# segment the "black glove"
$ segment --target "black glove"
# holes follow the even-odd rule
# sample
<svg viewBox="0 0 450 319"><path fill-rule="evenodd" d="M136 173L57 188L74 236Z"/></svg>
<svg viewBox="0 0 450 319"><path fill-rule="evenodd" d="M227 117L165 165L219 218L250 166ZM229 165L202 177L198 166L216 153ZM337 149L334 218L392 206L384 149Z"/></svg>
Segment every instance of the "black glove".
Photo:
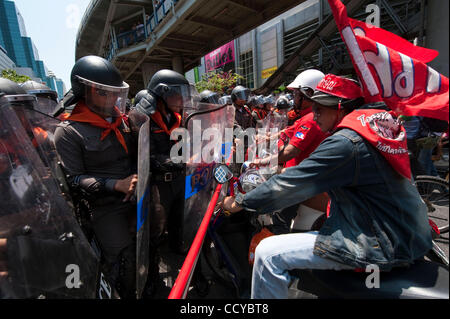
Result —
<svg viewBox="0 0 450 319"><path fill-rule="evenodd" d="M150 116L156 112L157 107L157 103L156 99L153 94L149 91L147 91L147 94L142 94L142 92L139 96L135 97L135 106L136 110L149 116Z"/></svg>

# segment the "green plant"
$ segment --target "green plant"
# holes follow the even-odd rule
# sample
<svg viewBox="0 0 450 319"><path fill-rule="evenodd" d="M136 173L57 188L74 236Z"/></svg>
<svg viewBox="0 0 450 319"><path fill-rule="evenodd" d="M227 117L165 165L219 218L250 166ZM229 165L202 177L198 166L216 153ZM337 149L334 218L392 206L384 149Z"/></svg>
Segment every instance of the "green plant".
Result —
<svg viewBox="0 0 450 319"><path fill-rule="evenodd" d="M31 78L25 75L16 74L18 73L14 70L10 69L4 69L6 70L2 70L2 77L18 83L22 83L32 79Z"/></svg>
<svg viewBox="0 0 450 319"><path fill-rule="evenodd" d="M219 71L221 72L210 72L202 75L202 80L196 83L195 85L198 92L202 92L204 90L210 90L222 94L228 94L237 84L238 80L245 79L241 75L231 72L233 71L227 72Z"/></svg>

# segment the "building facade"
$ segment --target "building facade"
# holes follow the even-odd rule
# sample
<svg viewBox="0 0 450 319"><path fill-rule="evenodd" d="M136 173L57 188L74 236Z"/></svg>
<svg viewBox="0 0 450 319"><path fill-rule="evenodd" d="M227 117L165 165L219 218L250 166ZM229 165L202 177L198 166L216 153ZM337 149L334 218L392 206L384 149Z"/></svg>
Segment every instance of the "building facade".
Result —
<svg viewBox="0 0 450 319"><path fill-rule="evenodd" d="M39 59L39 53L31 38L27 36L24 20L18 9L13 1L4 0L0 0L0 46L1 50L0 57L0 67L15 69L18 74L30 76L34 81L42 82L59 93L57 94L62 97L66 91L58 91L57 88L64 88L64 85L57 85L54 79L48 73L43 61ZM5 55L8 57L9 61L3 56ZM14 65L9 62L12 61Z"/></svg>
<svg viewBox="0 0 450 319"><path fill-rule="evenodd" d="M268 78L290 58L302 44L304 44L324 20L331 14L325 0L308 0L234 40L235 44L235 72L245 78L240 84L255 90L262 86ZM377 20L382 28L400 35L406 34L408 40L418 42L422 46L438 50L441 54L429 65L445 76L449 74L448 55L449 50L448 11L449 1L439 0L423 1L408 1L396 0L386 1L375 0L371 1L362 1L362 5L353 17L362 21L366 21L373 13L370 9L373 5L377 5L379 9ZM304 69L315 67L320 69L324 72L345 72L353 66L349 62L346 49L338 33L331 40L325 41L320 49L314 54L301 61L298 69L292 74L286 74L285 83L289 82ZM204 73L207 69L203 58L202 64L196 68L195 73ZM194 78L192 70L187 73L190 79Z"/></svg>
<svg viewBox="0 0 450 319"><path fill-rule="evenodd" d="M0 73L2 70L9 69L14 69L16 66L14 62L14 61L11 60L7 54L7 51L1 45L0 47Z"/></svg>

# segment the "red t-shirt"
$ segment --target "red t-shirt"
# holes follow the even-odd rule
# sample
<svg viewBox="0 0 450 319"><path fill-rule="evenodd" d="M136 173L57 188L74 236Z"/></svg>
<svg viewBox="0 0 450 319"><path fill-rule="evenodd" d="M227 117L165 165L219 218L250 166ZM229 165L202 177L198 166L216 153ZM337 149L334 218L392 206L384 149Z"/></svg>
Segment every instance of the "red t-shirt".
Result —
<svg viewBox="0 0 450 319"><path fill-rule="evenodd" d="M298 156L290 160L285 163L285 167L290 167L298 165L302 161L310 155L317 147L329 134L322 132L317 124L313 119L314 115L313 113L309 113L298 120L290 127L284 132L290 139L289 144L292 145L301 151Z"/></svg>

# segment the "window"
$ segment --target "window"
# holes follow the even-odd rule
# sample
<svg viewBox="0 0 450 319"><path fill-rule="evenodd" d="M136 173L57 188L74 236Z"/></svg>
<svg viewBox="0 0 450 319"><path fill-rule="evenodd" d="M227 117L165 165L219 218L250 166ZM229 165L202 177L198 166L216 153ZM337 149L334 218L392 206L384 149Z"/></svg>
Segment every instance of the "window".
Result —
<svg viewBox="0 0 450 319"><path fill-rule="evenodd" d="M244 78L241 82L240 84L248 88L254 88L254 79L253 58L253 51L251 50L244 53L240 54L240 61L238 74L242 75Z"/></svg>

